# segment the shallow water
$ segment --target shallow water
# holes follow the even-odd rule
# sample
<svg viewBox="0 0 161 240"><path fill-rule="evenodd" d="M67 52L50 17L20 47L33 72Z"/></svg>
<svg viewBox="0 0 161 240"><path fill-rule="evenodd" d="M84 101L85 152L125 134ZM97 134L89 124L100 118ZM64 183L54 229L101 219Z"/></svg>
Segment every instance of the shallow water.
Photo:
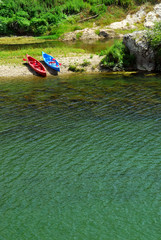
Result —
<svg viewBox="0 0 161 240"><path fill-rule="evenodd" d="M61 48L62 47L69 47L83 49L92 54L99 53L102 51L100 50L104 50L112 45L114 41L114 39L109 39L111 40L93 41L94 42L88 41L64 41L66 42L48 40L44 40L44 42L40 42L20 44L17 41L17 44L1 44L0 42L0 51L6 50L10 50L12 51L22 49L31 49L40 48L44 49L50 47L54 48L57 47Z"/></svg>
<svg viewBox="0 0 161 240"><path fill-rule="evenodd" d="M81 75L77 74L68 76L43 78L37 77L0 80L0 139L1 145L0 160L0 239L7 240L39 239L44 240L72 239L129 240L160 240L161 210L160 206L161 198L161 149L160 145L161 139L161 76L149 77L142 75L127 76L105 74Z"/></svg>

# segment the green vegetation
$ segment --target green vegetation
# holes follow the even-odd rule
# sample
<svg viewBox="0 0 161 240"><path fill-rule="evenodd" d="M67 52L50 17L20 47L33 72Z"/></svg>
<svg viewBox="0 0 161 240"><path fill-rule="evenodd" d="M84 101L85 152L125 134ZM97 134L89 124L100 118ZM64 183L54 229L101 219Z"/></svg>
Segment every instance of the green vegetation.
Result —
<svg viewBox="0 0 161 240"><path fill-rule="evenodd" d="M77 33L76 36L77 40L79 40L81 37L83 33L81 32Z"/></svg>
<svg viewBox="0 0 161 240"><path fill-rule="evenodd" d="M105 55L105 56L101 61L101 66L110 70L119 71L124 69L125 68L130 68L130 66L133 66L134 68L135 61L135 57L129 53L128 49L125 46L121 41L115 41L113 45L111 47L104 51L102 51L100 55Z"/></svg>
<svg viewBox="0 0 161 240"><path fill-rule="evenodd" d="M84 72L85 71L84 68L80 68L76 66L78 65L69 65L69 66L68 70L74 72Z"/></svg>
<svg viewBox="0 0 161 240"><path fill-rule="evenodd" d="M153 28L152 29L147 31L147 38L151 47L155 50L160 46L161 42L161 20L160 22L156 22Z"/></svg>
<svg viewBox="0 0 161 240"><path fill-rule="evenodd" d="M84 59L82 64L80 65L83 67L85 67L91 65L91 62L85 59Z"/></svg>
<svg viewBox="0 0 161 240"><path fill-rule="evenodd" d="M41 36L48 36L48 38L57 38L61 36L64 32L79 30L88 27L92 27L94 22L97 25L101 26L109 24L113 21L117 21L122 19L126 14L130 10L136 8L136 4L141 4L145 2L145 0L121 0L117 1L113 0L68 0L70 1L61 0L0 0L0 36L24 35ZM83 20L93 16L97 17L97 19L92 19L89 21L85 21ZM156 2L156 0L149 1L152 3Z"/></svg>
<svg viewBox="0 0 161 240"><path fill-rule="evenodd" d="M147 39L149 43L149 44L152 48L154 50L155 56L156 66L156 70L161 70L161 21L155 23L153 28L152 29L147 31Z"/></svg>
<svg viewBox="0 0 161 240"><path fill-rule="evenodd" d="M96 29L95 32L98 36L100 34L100 30L98 29Z"/></svg>

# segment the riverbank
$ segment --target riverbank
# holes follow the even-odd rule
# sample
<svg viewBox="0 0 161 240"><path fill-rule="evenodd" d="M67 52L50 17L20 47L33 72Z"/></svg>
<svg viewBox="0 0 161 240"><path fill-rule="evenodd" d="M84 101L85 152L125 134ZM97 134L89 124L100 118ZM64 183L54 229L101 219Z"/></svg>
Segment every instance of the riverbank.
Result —
<svg viewBox="0 0 161 240"><path fill-rule="evenodd" d="M61 75L69 73L78 72L101 72L100 66L99 65L102 58L102 57L99 56L95 54L82 54L84 55L80 55L69 57L57 57L57 60L62 64L60 69L60 73L57 74ZM0 77L9 77L24 76L28 76L37 75L38 76L35 71L30 68L29 64L22 61L22 64L12 64L0 65L1 76ZM56 74L58 73L46 66L44 62L42 61L41 61L44 65L47 71L47 75L58 75Z"/></svg>

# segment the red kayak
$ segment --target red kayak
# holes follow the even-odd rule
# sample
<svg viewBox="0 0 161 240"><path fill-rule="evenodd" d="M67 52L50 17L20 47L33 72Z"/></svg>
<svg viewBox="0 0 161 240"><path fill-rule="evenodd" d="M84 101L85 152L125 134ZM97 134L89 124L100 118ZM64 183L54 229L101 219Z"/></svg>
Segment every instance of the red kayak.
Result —
<svg viewBox="0 0 161 240"><path fill-rule="evenodd" d="M27 59L28 60L24 59L22 60L27 61L28 61L29 64L32 69L36 71L36 72L42 76L44 76L45 78L46 74L46 70L44 66L39 61L32 57L27 54L26 53Z"/></svg>

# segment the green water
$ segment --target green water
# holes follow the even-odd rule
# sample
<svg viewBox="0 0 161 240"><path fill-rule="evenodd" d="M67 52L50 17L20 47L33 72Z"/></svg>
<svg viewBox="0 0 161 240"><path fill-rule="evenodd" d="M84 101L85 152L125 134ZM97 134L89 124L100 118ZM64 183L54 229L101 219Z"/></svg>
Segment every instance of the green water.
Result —
<svg viewBox="0 0 161 240"><path fill-rule="evenodd" d="M7 50L11 50L11 51L23 49L31 49L40 48L44 49L48 47L52 47L53 48L57 47L61 48L62 47L73 48L77 48L85 50L87 52L95 54L95 53L99 53L112 45L114 41L114 39L109 39L111 40L101 41L92 41L94 42L86 41L67 41L63 42L57 41L48 40L44 40L44 42L39 42L24 44L18 44L20 43L14 44L8 43L10 44L4 44L0 43L0 51Z"/></svg>
<svg viewBox="0 0 161 240"><path fill-rule="evenodd" d="M0 162L0 240L65 240L146 240L161 240L161 112L161 76L149 77L142 75L127 76L104 74L78 75L42 78L37 77L0 80L0 141L1 145Z"/></svg>

